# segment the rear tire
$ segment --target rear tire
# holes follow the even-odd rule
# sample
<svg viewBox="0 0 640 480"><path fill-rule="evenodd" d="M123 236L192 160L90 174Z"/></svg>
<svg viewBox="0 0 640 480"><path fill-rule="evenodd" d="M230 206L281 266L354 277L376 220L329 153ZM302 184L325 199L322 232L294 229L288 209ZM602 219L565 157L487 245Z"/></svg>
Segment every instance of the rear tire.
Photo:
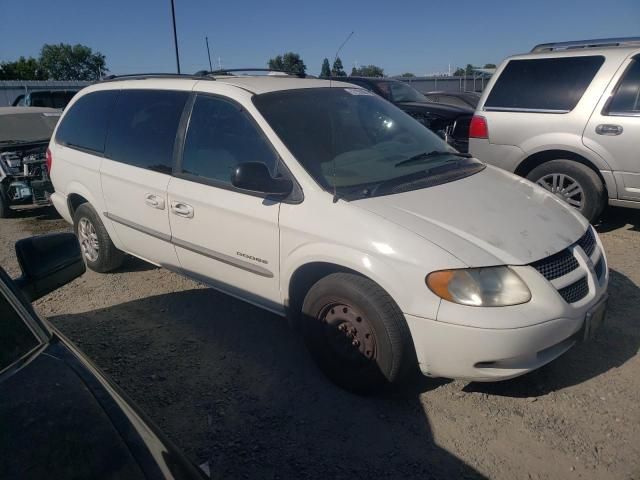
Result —
<svg viewBox="0 0 640 480"><path fill-rule="evenodd" d="M309 351L319 367L328 378L343 389L362 394L378 390L386 385L399 383L413 371L417 364L412 338L404 316L392 298L378 285L365 277L349 273L335 273L323 278L313 285L306 296L302 307L301 330Z"/></svg>
<svg viewBox="0 0 640 480"><path fill-rule="evenodd" d="M110 238L99 216L93 207L89 203L84 203L76 209L73 217L74 223L74 232L79 240L84 260L88 267L92 270L102 273L111 271L119 267L124 260L125 254L116 248Z"/></svg>
<svg viewBox="0 0 640 480"><path fill-rule="evenodd" d="M576 209L592 224L596 221L605 207L605 187L597 173L587 166L572 160L559 159L549 161L535 168L527 175L528 179L553 193Z"/></svg>

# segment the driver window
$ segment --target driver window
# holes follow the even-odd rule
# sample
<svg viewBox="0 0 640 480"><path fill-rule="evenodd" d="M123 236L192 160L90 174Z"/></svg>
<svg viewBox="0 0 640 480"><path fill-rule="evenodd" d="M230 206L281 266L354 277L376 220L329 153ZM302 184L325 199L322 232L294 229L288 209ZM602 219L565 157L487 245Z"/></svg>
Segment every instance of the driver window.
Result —
<svg viewBox="0 0 640 480"><path fill-rule="evenodd" d="M232 172L237 165L244 162L264 162L275 177L278 156L261 133L240 106L217 97L198 95L195 100L185 141L182 163L182 172L191 175L225 183L230 185Z"/></svg>

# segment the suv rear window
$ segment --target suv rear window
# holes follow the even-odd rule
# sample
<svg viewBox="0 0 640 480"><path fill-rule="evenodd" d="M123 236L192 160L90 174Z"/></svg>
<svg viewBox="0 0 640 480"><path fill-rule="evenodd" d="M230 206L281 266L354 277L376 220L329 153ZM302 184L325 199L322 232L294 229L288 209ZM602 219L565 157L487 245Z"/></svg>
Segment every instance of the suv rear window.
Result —
<svg viewBox="0 0 640 480"><path fill-rule="evenodd" d="M99 153L103 153L104 149L107 125L111 111L119 92L115 91L100 91L87 94L73 104L63 118L56 134L56 141L63 145L80 148Z"/></svg>
<svg viewBox="0 0 640 480"><path fill-rule="evenodd" d="M113 113L113 121L110 125L105 154L110 159L138 167L145 168L165 173L171 173L173 161L173 149L177 131L183 109L189 93L185 91L153 90L122 90Z"/></svg>
<svg viewBox="0 0 640 480"><path fill-rule="evenodd" d="M509 61L494 85L484 105L485 110L526 111L533 111L553 113L567 113L575 107L604 61L604 56L579 56L573 57L515 60Z"/></svg>

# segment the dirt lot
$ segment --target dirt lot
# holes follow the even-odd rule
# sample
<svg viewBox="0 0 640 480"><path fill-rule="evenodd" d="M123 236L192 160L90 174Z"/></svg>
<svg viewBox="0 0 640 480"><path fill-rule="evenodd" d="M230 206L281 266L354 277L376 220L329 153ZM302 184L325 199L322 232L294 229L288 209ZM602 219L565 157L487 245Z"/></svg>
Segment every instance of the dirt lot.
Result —
<svg viewBox="0 0 640 480"><path fill-rule="evenodd" d="M35 307L106 371L197 464L209 461L213 478L537 478L640 479L640 256L640 211L612 210L599 227L611 265L611 305L608 323L594 342L579 345L550 365L519 379L492 385L419 378L401 391L365 399L341 391L329 384L314 367L299 339L279 317L132 258L116 273L102 275L91 272L38 302ZM14 276L18 272L12 242L28 235L69 229L51 210L39 210L0 222L0 263Z"/></svg>

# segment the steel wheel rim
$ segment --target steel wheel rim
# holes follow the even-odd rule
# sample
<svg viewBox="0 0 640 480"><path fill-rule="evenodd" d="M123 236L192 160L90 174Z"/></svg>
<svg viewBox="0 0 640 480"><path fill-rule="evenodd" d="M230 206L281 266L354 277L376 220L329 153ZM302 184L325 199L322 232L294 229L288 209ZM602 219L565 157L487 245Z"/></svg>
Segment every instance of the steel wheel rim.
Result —
<svg viewBox="0 0 640 480"><path fill-rule="evenodd" d="M78 224L78 237L82 252L85 258L93 263L98 259L99 251L99 244L97 235L94 227L90 220L86 218L81 218Z"/></svg>
<svg viewBox="0 0 640 480"><path fill-rule="evenodd" d="M328 304L323 308L319 317L325 329L325 337L333 352L342 359L352 363L362 364L375 360L377 351L374 332L365 316L357 308L341 303Z"/></svg>
<svg viewBox="0 0 640 480"><path fill-rule="evenodd" d="M536 183L577 209L581 209L584 204L584 191L581 185L575 179L568 175L559 173L553 173L544 176L537 181Z"/></svg>

